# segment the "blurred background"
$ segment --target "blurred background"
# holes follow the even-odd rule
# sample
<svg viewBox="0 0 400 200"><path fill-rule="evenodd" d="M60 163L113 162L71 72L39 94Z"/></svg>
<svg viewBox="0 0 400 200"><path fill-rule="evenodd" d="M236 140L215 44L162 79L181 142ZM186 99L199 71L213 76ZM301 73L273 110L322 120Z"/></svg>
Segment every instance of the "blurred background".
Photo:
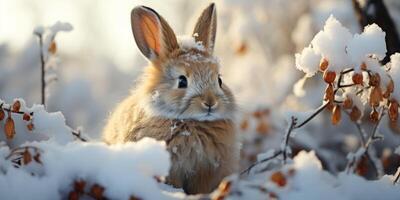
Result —
<svg viewBox="0 0 400 200"><path fill-rule="evenodd" d="M195 22L200 13L211 1L168 0L117 0L0 0L0 98L9 102L18 97L25 99L28 105L40 102L40 61L38 41L32 32L37 25L49 26L58 21L70 23L74 28L72 32L60 33L56 36L57 50L57 82L52 83L48 88L47 107L48 111L62 111L71 127L82 126L85 133L95 139L99 137L108 115L116 104L127 96L147 62L137 48L131 32L130 21L130 10L137 5L145 5L153 8L166 19L178 35L191 33ZM308 45L316 33L323 28L324 22L332 14L354 34L362 30L357 20L351 0L218 0L217 4L218 26L215 52L221 60L223 81L234 91L240 107L238 125L244 140L244 155L250 161L254 161L256 154L270 148L279 147L286 125L285 119L288 113L312 110L321 105L324 86L319 77L305 81L305 91L293 91L294 85L305 75L295 68L294 55ZM354 125L344 122L338 127L331 126L328 113L326 116L317 118L303 129L297 131L295 143L305 149L321 149L318 156L328 159L338 159L328 169L335 171L342 166L346 153L357 148L358 143ZM384 152L383 146L392 147L400 143L400 137L388 128L382 127L381 132L387 137L378 153ZM384 0L398 29L400 26L400 0ZM367 0L358 0L359 4L364 5Z"/></svg>

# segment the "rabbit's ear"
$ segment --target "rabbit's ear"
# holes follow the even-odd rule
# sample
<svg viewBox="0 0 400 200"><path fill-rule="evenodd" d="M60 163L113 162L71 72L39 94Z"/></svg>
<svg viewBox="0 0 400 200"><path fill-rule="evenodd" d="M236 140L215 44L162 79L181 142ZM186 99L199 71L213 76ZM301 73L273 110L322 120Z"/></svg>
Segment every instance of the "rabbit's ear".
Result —
<svg viewBox="0 0 400 200"><path fill-rule="evenodd" d="M148 59L152 61L158 58L165 57L174 50L179 48L176 37L173 31L166 21L155 11L148 7L142 6L138 6L133 9L131 13L131 24L132 30L136 43L140 50Z"/></svg>
<svg viewBox="0 0 400 200"><path fill-rule="evenodd" d="M194 37L197 42L202 42L203 45L211 54L213 51L215 41L217 24L216 13L216 8L214 3L212 3L203 11L197 22L193 32Z"/></svg>

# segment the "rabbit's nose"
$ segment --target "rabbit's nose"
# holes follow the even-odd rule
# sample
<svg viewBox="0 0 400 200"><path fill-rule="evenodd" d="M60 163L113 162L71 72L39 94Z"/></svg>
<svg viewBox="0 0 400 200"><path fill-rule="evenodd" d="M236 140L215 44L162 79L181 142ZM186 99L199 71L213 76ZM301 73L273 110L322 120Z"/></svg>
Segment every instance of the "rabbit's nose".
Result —
<svg viewBox="0 0 400 200"><path fill-rule="evenodd" d="M217 102L215 101L206 101L202 102L202 104L203 108L208 109L210 111L215 108L216 108L217 104Z"/></svg>

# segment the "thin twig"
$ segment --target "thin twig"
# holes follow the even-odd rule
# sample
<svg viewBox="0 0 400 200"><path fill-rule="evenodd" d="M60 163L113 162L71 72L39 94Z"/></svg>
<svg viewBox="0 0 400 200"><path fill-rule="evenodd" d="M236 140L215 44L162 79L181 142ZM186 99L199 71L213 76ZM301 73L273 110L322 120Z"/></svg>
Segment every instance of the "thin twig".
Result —
<svg viewBox="0 0 400 200"><path fill-rule="evenodd" d="M396 172L395 175L395 179L393 180L393 184L395 184L399 181L400 177L400 167L399 167Z"/></svg>
<svg viewBox="0 0 400 200"><path fill-rule="evenodd" d="M283 155L283 164L286 164L287 154L287 149L291 132L292 132L292 130L296 128L297 118L296 118L292 116L291 118L291 122L287 131L285 135L284 143L282 147L283 149L281 150ZM314 116L316 116L318 112L314 112L312 116L308 118L310 121L313 117ZM308 122L303 122L304 124Z"/></svg>
<svg viewBox="0 0 400 200"><path fill-rule="evenodd" d="M378 166L374 162L371 155L369 151L369 149L372 143L383 138L376 136L378 128L379 125L382 119L385 114L384 112L385 108L382 108L380 112L378 120L373 128L372 132L370 136L366 142L364 136L365 135L366 135L360 124L356 122L354 122L360 135L361 140L362 144L361 146L365 149L364 150L363 154L359 157L366 156L370 161L373 168L374 166L377 176L379 176L379 170ZM359 162L359 159L354 158L348 162L346 169L347 173L349 173L352 168Z"/></svg>
<svg viewBox="0 0 400 200"><path fill-rule="evenodd" d="M281 150L279 150L269 157L263 159L256 162L252 164L247 168L240 173L240 175L242 175L246 173L249 174L252 168L253 168L257 165L268 161L273 159L277 157L283 153Z"/></svg>
<svg viewBox="0 0 400 200"><path fill-rule="evenodd" d="M81 131L79 130L76 131L74 130L71 131L72 135L73 135L78 139L83 142L87 142L87 139L83 138L81 134Z"/></svg>
<svg viewBox="0 0 400 200"><path fill-rule="evenodd" d="M46 86L45 77L45 62L43 50L43 35L41 34L36 34L39 39L40 56L41 66L41 102L45 107L45 96L46 98L45 91Z"/></svg>
<svg viewBox="0 0 400 200"><path fill-rule="evenodd" d="M11 108L11 106L10 104L10 108L2 107L6 104L2 103L0 105L0 109L2 109L8 112L14 113L17 114L22 114L22 115L26 113L21 111L16 111ZM28 113L29 115L33 116L33 114L35 113L32 112Z"/></svg>

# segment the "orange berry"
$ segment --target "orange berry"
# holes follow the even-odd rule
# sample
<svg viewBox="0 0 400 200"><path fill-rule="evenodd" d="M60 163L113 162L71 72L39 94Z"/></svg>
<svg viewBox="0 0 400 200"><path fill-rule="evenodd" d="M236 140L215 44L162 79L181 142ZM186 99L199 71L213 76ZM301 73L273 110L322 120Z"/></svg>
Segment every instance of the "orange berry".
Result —
<svg viewBox="0 0 400 200"><path fill-rule="evenodd" d="M53 40L50 45L48 49L48 52L52 53L50 54L55 54L57 50L57 46L55 41Z"/></svg>
<svg viewBox="0 0 400 200"><path fill-rule="evenodd" d="M375 107L379 106L379 104L383 99L382 91L381 91L380 87L376 87L372 88L369 99L369 103L371 107Z"/></svg>
<svg viewBox="0 0 400 200"><path fill-rule="evenodd" d="M101 199L103 199L104 189L103 187L97 184L94 184L91 188L90 193L92 197L98 200Z"/></svg>
<svg viewBox="0 0 400 200"><path fill-rule="evenodd" d="M282 172L278 171L272 174L270 178L272 182L273 182L279 186L280 187L284 187L287 183L287 182L286 178Z"/></svg>
<svg viewBox="0 0 400 200"><path fill-rule="evenodd" d="M336 76L336 72L327 70L324 72L324 76L323 77L325 82L328 83L333 83L335 80Z"/></svg>
<svg viewBox="0 0 400 200"><path fill-rule="evenodd" d="M23 119L24 121L28 121L32 118L31 117L28 113L24 113L23 115Z"/></svg>
<svg viewBox="0 0 400 200"><path fill-rule="evenodd" d="M375 73L371 75L369 81L369 85L371 86L378 87L380 84L380 75L377 73Z"/></svg>
<svg viewBox="0 0 400 200"><path fill-rule="evenodd" d="M5 118L5 114L4 110L0 108L0 121L4 119Z"/></svg>
<svg viewBox="0 0 400 200"><path fill-rule="evenodd" d="M257 133L262 134L260 135L264 135L268 134L269 130L269 126L267 122L263 120L259 121L259 122L256 129Z"/></svg>
<svg viewBox="0 0 400 200"><path fill-rule="evenodd" d="M16 100L13 104L12 107L12 111L15 112L19 112L20 108L21 108L21 104L20 101Z"/></svg>
<svg viewBox="0 0 400 200"><path fill-rule="evenodd" d="M367 70L367 66L365 62L362 62L362 63L360 67L362 70Z"/></svg>
<svg viewBox="0 0 400 200"><path fill-rule="evenodd" d="M388 112L390 120L393 121L397 121L398 117L398 111L399 105L397 101L393 99L390 102L389 108Z"/></svg>
<svg viewBox="0 0 400 200"><path fill-rule="evenodd" d="M357 122L360 118L362 114L360 110L355 106L354 105L350 113L350 119L355 122L356 120Z"/></svg>
<svg viewBox="0 0 400 200"><path fill-rule="evenodd" d="M352 77L352 80L354 84L357 84L362 85L363 83L363 77L362 73L354 73Z"/></svg>
<svg viewBox="0 0 400 200"><path fill-rule="evenodd" d="M30 132L31 131L34 129L34 125L32 123L28 123L30 124L27 124L27 128Z"/></svg>
<svg viewBox="0 0 400 200"><path fill-rule="evenodd" d="M377 109L373 109L372 112L371 112L369 117L370 117L371 122L375 123L378 122L379 118L379 113L375 110Z"/></svg>
<svg viewBox="0 0 400 200"><path fill-rule="evenodd" d="M84 193L85 188L86 184L87 183L83 180L77 180L79 181L75 181L74 184L74 190L79 193L81 194Z"/></svg>
<svg viewBox="0 0 400 200"><path fill-rule="evenodd" d="M25 150L23 154L23 164L25 165L29 164L32 160L32 157L30 153L26 147Z"/></svg>
<svg viewBox="0 0 400 200"><path fill-rule="evenodd" d="M324 99L326 101L333 102L334 100L334 92L332 84L328 84L325 90Z"/></svg>
<svg viewBox="0 0 400 200"><path fill-rule="evenodd" d="M320 62L320 66L319 67L320 71L324 72L328 67L329 63L327 59L323 58L322 58Z"/></svg>
<svg viewBox="0 0 400 200"><path fill-rule="evenodd" d="M79 196L78 192L75 191L71 191L68 196L68 200L79 200Z"/></svg>
<svg viewBox="0 0 400 200"><path fill-rule="evenodd" d="M353 102L351 98L346 98L343 102L343 108L346 109L351 109L353 106Z"/></svg>
<svg viewBox="0 0 400 200"><path fill-rule="evenodd" d="M332 115L331 117L331 121L333 125L336 125L340 123L341 119L341 109L339 105L336 105L333 109Z"/></svg>
<svg viewBox="0 0 400 200"><path fill-rule="evenodd" d="M4 131L7 139L13 139L14 135L16 134L15 131L15 127L14 120L9 116L6 121L4 128Z"/></svg>

